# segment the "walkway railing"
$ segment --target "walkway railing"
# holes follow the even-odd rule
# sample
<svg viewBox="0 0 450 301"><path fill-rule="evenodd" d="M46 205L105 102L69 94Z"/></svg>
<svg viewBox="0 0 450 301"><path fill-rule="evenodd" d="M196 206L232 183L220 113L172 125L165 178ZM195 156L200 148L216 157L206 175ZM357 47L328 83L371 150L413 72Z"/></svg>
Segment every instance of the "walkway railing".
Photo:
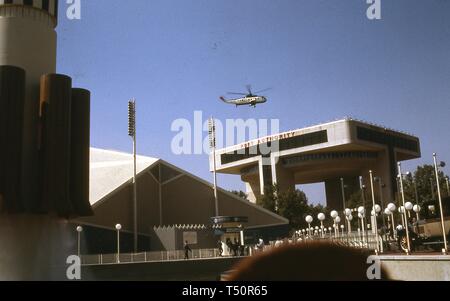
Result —
<svg viewBox="0 0 450 301"><path fill-rule="evenodd" d="M140 263L153 262L170 261L185 260L185 255L184 250L175 250L171 251L160 251L136 253L109 254L87 255L82 255L81 258L82 265L102 265L124 263ZM219 258L220 256L218 249L192 249L192 252L189 252L189 259L208 259Z"/></svg>
<svg viewBox="0 0 450 301"><path fill-rule="evenodd" d="M325 241L329 242L330 241L342 245L352 247L372 250L376 250L377 240L375 234L371 233L366 233L363 236L361 232L352 232L348 233L341 234L337 237L333 235L326 234L323 238L321 235L315 236L310 237L312 238L305 238L297 241L297 243L306 243L312 241ZM378 240L379 246L380 251L383 252L383 241L384 241L382 236L378 236Z"/></svg>
<svg viewBox="0 0 450 301"><path fill-rule="evenodd" d="M185 254L184 250L173 250L171 251L159 251L136 253L107 254L89 255L82 255L81 258L82 265L104 265L126 263L136 263L157 262L185 260ZM376 239L375 235L371 233L367 233L363 236L360 232L344 233L337 237L328 234L323 237L320 235L309 238L298 238L290 243L306 243L314 241L322 241L333 242L342 245L357 248L375 250L376 248ZM189 252L189 259L206 259L223 258L221 257L218 249L192 249L192 252ZM265 246L263 251L267 251L277 246L273 241L270 246ZM258 250L253 246L249 248L250 255L258 253ZM379 236L380 251L383 252L382 236ZM233 257L224 255L223 257Z"/></svg>

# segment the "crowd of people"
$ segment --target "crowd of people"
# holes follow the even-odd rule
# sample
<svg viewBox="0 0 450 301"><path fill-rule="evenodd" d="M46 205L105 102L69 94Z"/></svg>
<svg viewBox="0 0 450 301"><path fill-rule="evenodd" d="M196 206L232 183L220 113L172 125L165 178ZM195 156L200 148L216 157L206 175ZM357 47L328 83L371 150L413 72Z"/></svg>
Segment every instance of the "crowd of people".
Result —
<svg viewBox="0 0 450 301"><path fill-rule="evenodd" d="M233 242L230 238L226 238L226 242L224 242L220 240L217 242L217 246L219 251L219 255L222 256L244 256L248 255L248 249L243 245L235 238Z"/></svg>

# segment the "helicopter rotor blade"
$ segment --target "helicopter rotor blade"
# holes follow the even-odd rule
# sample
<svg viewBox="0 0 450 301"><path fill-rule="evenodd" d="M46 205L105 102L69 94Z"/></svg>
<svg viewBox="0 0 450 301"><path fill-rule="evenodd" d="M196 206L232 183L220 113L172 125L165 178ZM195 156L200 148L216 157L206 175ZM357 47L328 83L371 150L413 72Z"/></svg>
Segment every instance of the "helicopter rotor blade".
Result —
<svg viewBox="0 0 450 301"><path fill-rule="evenodd" d="M234 95L241 95L245 96L247 94L243 93L229 92L227 92L227 94Z"/></svg>
<svg viewBox="0 0 450 301"><path fill-rule="evenodd" d="M255 94L256 94L268 91L272 90L272 88L269 88L265 89L255 92Z"/></svg>
<svg viewBox="0 0 450 301"><path fill-rule="evenodd" d="M246 85L247 91L250 93L248 94L252 94L251 88L252 88L250 84L248 85Z"/></svg>

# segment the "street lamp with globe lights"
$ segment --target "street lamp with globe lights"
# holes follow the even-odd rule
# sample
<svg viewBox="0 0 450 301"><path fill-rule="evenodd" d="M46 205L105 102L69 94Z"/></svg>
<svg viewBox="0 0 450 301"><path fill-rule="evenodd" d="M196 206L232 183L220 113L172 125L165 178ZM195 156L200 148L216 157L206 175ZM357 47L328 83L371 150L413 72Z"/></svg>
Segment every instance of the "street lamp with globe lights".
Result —
<svg viewBox="0 0 450 301"><path fill-rule="evenodd" d="M414 206L413 205L411 202L406 202L405 205L405 209L407 210L408 214L408 218L412 217L411 216L410 213Z"/></svg>
<svg viewBox="0 0 450 301"><path fill-rule="evenodd" d="M407 244L407 255L409 255L411 251L410 241L409 234L408 219L406 213L405 207L406 207L405 195L404 191L403 178L402 170L401 166L402 166L400 162L398 164L398 175L400 182L400 187L403 207L403 212L405 223L405 228Z"/></svg>
<svg viewBox="0 0 450 301"><path fill-rule="evenodd" d="M395 225L394 213L396 212L397 208L395 204L393 203L389 203L391 204L388 204L387 208L391 213L391 219L392 229L394 229Z"/></svg>
<svg viewBox="0 0 450 301"><path fill-rule="evenodd" d="M377 255L380 252L379 243L378 233L377 216L375 198L375 196L373 184L373 172L371 169L369 172L370 177L371 191L373 207L372 206L373 216L373 232L375 235L376 245L376 249L375 251ZM381 207L380 210L381 212Z"/></svg>
<svg viewBox="0 0 450 301"><path fill-rule="evenodd" d="M324 238L324 227L323 222L326 218L326 215L323 213L319 213L318 216L318 220L319 220L321 224L322 238Z"/></svg>
<svg viewBox="0 0 450 301"><path fill-rule="evenodd" d="M81 232L83 231L83 227L81 226L77 226L76 230L77 232L77 249L78 257L80 257L81 251L81 244L80 240Z"/></svg>
<svg viewBox="0 0 450 301"><path fill-rule="evenodd" d="M351 222L353 218L352 214L352 210L347 208L344 212L346 217L347 223L348 233L350 234L352 230L351 227Z"/></svg>
<svg viewBox="0 0 450 301"><path fill-rule="evenodd" d="M413 210L416 214L417 221L421 220L420 219L420 213L422 209L420 205L417 204L413 206Z"/></svg>
<svg viewBox="0 0 450 301"><path fill-rule="evenodd" d="M313 217L311 215L307 215L309 216L306 216L305 220L308 225L308 233L310 239L311 237L311 224L313 221Z"/></svg>
<svg viewBox="0 0 450 301"><path fill-rule="evenodd" d="M120 230L122 229L122 225L120 224L116 224L115 228L117 232L117 263L120 263Z"/></svg>
<svg viewBox="0 0 450 301"><path fill-rule="evenodd" d="M447 254L448 253L448 249L447 242L445 224L444 220L444 216L442 200L440 188L439 177L439 167L444 167L446 166L445 162L441 162L438 166L437 159L437 155L435 152L433 155L433 160L435 169L435 173L437 188L438 197L440 209L441 224L443 240L444 242L444 249L442 250L443 254Z"/></svg>
<svg viewBox="0 0 450 301"><path fill-rule="evenodd" d="M333 227L335 231L335 236L337 236L336 233L336 226L335 228L336 223L336 219L338 216L338 212L336 210L332 210L334 211L331 211L330 215L333 220L334 224L333 223Z"/></svg>

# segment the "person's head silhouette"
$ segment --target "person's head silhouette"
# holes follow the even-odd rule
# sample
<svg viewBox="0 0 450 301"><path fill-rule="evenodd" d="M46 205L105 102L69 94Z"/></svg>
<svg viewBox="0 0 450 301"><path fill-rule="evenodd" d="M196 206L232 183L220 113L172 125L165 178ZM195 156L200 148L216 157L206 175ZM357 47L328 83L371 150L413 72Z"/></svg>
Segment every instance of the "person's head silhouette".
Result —
<svg viewBox="0 0 450 301"><path fill-rule="evenodd" d="M367 273L370 264L367 264L367 259L371 254L362 251L358 249L340 246L335 244L323 243L304 243L300 244L283 246L248 258L237 264L234 268L228 279L231 281L340 281L363 281L368 280ZM385 270L380 267L381 271L381 276L383 280L388 280L388 276Z"/></svg>

